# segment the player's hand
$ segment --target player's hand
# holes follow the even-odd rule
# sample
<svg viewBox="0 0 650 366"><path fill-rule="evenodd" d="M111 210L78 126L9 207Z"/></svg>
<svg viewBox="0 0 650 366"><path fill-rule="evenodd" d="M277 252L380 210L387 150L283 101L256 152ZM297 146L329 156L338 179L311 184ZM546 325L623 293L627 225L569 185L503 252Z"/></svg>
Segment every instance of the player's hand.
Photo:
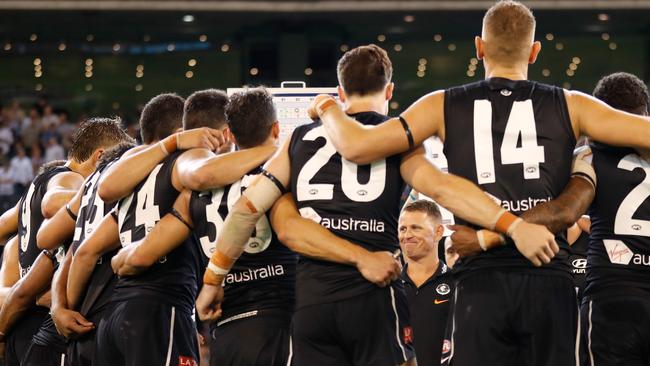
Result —
<svg viewBox="0 0 650 366"><path fill-rule="evenodd" d="M223 301L224 294L222 286L216 286L204 284L196 300L196 309L200 319L203 321L213 321L219 318L222 313L221 304Z"/></svg>
<svg viewBox="0 0 650 366"><path fill-rule="evenodd" d="M177 149L181 150L195 148L204 148L215 151L226 142L225 137L221 131L214 129L205 127L188 130L181 132L177 137Z"/></svg>
<svg viewBox="0 0 650 366"><path fill-rule="evenodd" d="M554 256L559 252L559 248L552 233L544 226L533 224L524 221L517 225L511 235L519 252L532 262L536 266L549 263Z"/></svg>
<svg viewBox="0 0 650 366"><path fill-rule="evenodd" d="M74 338L89 332L95 328L94 324L86 319L78 312L62 308L52 309L51 315L57 330L59 334L69 339Z"/></svg>
<svg viewBox="0 0 650 366"><path fill-rule="evenodd" d="M483 251L479 244L476 230L462 225L448 225L447 227L455 232L451 236L452 243L451 247L457 252L460 258L468 257L476 255Z"/></svg>
<svg viewBox="0 0 650 366"><path fill-rule="evenodd" d="M326 94L318 94L311 103L307 110L308 116L313 120L317 120L319 119L319 115L316 107L322 102L327 99L332 99L334 98L330 95Z"/></svg>
<svg viewBox="0 0 650 366"><path fill-rule="evenodd" d="M387 251L381 251L379 252L368 252L357 262L357 268L364 278L378 286L383 287L388 285L399 277L401 273L401 263L395 258L393 254Z"/></svg>

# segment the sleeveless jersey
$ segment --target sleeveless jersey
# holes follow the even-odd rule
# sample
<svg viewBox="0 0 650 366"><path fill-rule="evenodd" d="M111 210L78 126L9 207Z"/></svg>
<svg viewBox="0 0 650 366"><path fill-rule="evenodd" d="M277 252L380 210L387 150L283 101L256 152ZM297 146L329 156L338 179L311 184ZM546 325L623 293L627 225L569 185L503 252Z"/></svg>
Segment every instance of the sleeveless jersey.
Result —
<svg viewBox="0 0 650 366"><path fill-rule="evenodd" d="M48 168L36 177L30 185L27 192L22 198L20 202L20 209L18 215L19 255L20 276L21 278L25 276L40 253L42 252L37 246L36 240L38 231L44 220L41 208L41 203L47 191L47 187L50 180L57 174L72 171L67 166L54 166Z"/></svg>
<svg viewBox="0 0 650 366"><path fill-rule="evenodd" d="M598 185L595 197L589 212L591 219L591 233L588 254L587 283L585 297L601 293L606 290L608 294L617 291L637 291L642 290L649 295L650 286L650 163L639 156L634 150L623 148L615 148L600 144L592 144L593 163L598 179Z"/></svg>
<svg viewBox="0 0 650 366"><path fill-rule="evenodd" d="M188 313L192 312L197 292L196 260L198 250L195 243L188 239L185 243L158 260L155 264L139 275L119 278L114 290L113 301L126 301L133 299L147 297L178 307ZM163 216L170 212L179 193L172 185L172 172L176 160L184 151L178 151L171 154L155 167L148 177L136 186L132 194L120 201L117 209L121 246L127 246L143 239Z"/></svg>
<svg viewBox="0 0 650 366"><path fill-rule="evenodd" d="M587 253L589 242L589 234L585 232L581 232L580 236L576 240L571 246L569 261L574 282L578 295L578 299L581 299L584 291L586 276Z"/></svg>
<svg viewBox="0 0 650 366"><path fill-rule="evenodd" d="M572 130L563 89L526 80L515 81L502 78L493 78L446 90L444 103L445 125L444 153L447 158L449 172L467 179L477 184L502 207L516 214L520 214L541 202L550 200L559 195L569 180L573 151L576 141ZM534 268L530 262L518 252L510 239L509 244L460 261L454 267L455 273L482 268L506 267L528 269ZM552 262L541 268L559 270L568 275L568 246L564 232L555 238L561 249ZM456 222L467 223L456 216Z"/></svg>
<svg viewBox="0 0 650 366"><path fill-rule="evenodd" d="M238 318L244 315L252 316L263 310L281 310L289 313L293 312L294 302L295 270L297 256L279 241L271 227L269 218L265 215L260 218L244 252L236 262L224 282L224 302L222 306L223 314L217 324L223 324L234 318ZM192 220L194 224L194 233L198 238L204 254L204 261L206 265L216 246L216 239L230 210L243 191L262 170L257 168L242 177L240 181L220 189L202 192L193 192L189 203Z"/></svg>
<svg viewBox="0 0 650 366"><path fill-rule="evenodd" d="M291 163L290 189L302 216L311 219L325 227L338 236L362 246L367 250L393 252L399 248L397 237L397 223L400 210L400 198L405 185L400 174L401 157L396 155L361 166L342 158L330 141L320 121L297 128L292 135L289 148ZM300 256L298 264L296 282L296 307L335 301L353 297L374 290L376 286L364 279L355 267ZM371 111L350 115L365 125L376 125L389 118Z"/></svg>

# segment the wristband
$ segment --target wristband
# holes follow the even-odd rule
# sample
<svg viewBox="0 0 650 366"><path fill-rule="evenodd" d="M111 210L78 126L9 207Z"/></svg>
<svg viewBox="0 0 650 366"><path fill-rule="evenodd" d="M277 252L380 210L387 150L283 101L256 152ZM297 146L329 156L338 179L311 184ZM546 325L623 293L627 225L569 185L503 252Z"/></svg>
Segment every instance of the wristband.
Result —
<svg viewBox="0 0 650 366"><path fill-rule="evenodd" d="M329 97L317 104L315 108L319 117L320 117L329 109L337 105L337 103L333 98Z"/></svg>
<svg viewBox="0 0 650 366"><path fill-rule="evenodd" d="M66 211L71 218L75 221L77 220L77 215L75 215L72 211L70 207L70 204L66 204L65 207Z"/></svg>
<svg viewBox="0 0 650 366"><path fill-rule="evenodd" d="M176 151L177 147L178 139L178 135L179 134L175 133L160 141L159 145L161 149L166 156L175 151Z"/></svg>
<svg viewBox="0 0 650 366"><path fill-rule="evenodd" d="M513 230L520 224L523 220L515 215L504 209L503 209L497 214L497 218L498 217L494 226L494 230L500 233L510 235Z"/></svg>
<svg viewBox="0 0 650 366"><path fill-rule="evenodd" d="M414 140L409 126L405 119L400 115L398 118L401 123L406 135L407 139L408 139L409 149L412 149L414 146Z"/></svg>
<svg viewBox="0 0 650 366"><path fill-rule="evenodd" d="M48 258L55 264L57 263L57 258L56 260L55 254L50 251L46 249L45 248L42 252L44 256L45 255Z"/></svg>
<svg viewBox="0 0 650 366"><path fill-rule="evenodd" d="M487 251L487 247L485 242L484 231L485 230L480 230L476 232L479 245L482 249L483 251Z"/></svg>
<svg viewBox="0 0 650 366"><path fill-rule="evenodd" d="M227 275L235 260L226 256L218 250L215 251L211 258L204 276L204 283L212 285L217 286L221 285L221 279Z"/></svg>

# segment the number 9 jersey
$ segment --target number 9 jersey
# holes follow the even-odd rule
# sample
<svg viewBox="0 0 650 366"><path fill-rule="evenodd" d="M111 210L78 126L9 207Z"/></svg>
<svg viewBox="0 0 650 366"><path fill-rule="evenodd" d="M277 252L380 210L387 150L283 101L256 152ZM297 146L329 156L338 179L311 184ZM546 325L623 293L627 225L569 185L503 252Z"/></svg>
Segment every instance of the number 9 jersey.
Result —
<svg viewBox="0 0 650 366"><path fill-rule="evenodd" d="M477 184L500 205L507 210L519 215L540 203L553 199L559 195L569 180L573 152L576 142L569 116L563 89L526 80L512 80L501 78L492 78L482 81L445 90L444 112L445 128L444 153L447 158L449 172L467 179ZM488 251L461 261L454 267L454 271L462 271L468 268L505 267L533 268L531 264L519 253L510 240L508 245ZM569 247L563 232L555 238L561 250L549 265L544 265L542 269L558 269L569 273L567 258Z"/></svg>

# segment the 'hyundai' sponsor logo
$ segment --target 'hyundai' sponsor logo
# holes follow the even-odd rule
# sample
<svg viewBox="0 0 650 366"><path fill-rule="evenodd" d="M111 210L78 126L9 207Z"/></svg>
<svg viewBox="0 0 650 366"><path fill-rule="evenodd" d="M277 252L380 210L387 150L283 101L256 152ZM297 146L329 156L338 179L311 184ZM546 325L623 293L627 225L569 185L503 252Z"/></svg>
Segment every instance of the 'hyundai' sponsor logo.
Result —
<svg viewBox="0 0 650 366"><path fill-rule="evenodd" d="M587 260L583 258L579 258L572 261L572 266L575 268L581 269L585 269L587 264Z"/></svg>

